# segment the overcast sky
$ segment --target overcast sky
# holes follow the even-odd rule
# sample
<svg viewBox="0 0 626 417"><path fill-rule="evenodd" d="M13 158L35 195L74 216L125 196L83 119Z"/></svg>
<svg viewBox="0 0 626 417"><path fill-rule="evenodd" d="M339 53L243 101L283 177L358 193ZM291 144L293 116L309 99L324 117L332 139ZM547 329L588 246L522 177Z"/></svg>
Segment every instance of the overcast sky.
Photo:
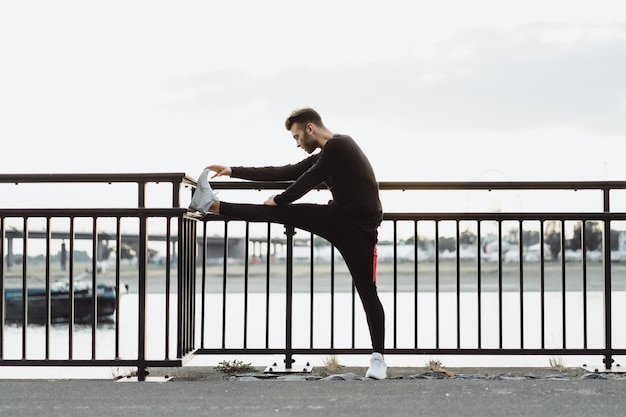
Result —
<svg viewBox="0 0 626 417"><path fill-rule="evenodd" d="M338 0L294 1L18 1L0 0L0 136L3 146L0 159L1 173L64 172L186 172L196 177L207 163L262 165L295 162L307 155L296 147L282 123L294 107L317 107L331 131L353 135L369 155L380 180L561 180L626 179L626 3L622 0L528 0L344 1Z"/></svg>

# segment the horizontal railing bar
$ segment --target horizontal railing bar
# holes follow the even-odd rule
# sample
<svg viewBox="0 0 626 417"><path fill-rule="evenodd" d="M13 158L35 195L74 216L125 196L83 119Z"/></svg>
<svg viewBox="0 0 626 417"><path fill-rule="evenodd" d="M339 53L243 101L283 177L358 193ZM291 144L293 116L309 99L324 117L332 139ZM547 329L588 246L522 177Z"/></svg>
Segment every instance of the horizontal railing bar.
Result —
<svg viewBox="0 0 626 417"><path fill-rule="evenodd" d="M383 220L483 220L504 221L508 220L513 221L521 220L526 221L541 220L626 220L626 212L615 212L611 213L601 212L517 212L477 213L433 212L407 212L405 213L384 213Z"/></svg>
<svg viewBox="0 0 626 417"><path fill-rule="evenodd" d="M389 355L395 354L402 355L424 355L428 354L457 355L481 355L485 356L492 355L534 355L539 356L560 355L593 356L606 354L607 350L602 348L594 349L574 348L570 349L556 348L552 349L548 348L543 349L539 348L518 349L496 348L417 348L386 348L385 353ZM232 348L218 349L205 348L196 350L196 354L201 355L235 354L268 355L283 354L286 349L274 348L267 349L263 348L252 349L250 348ZM370 354L372 348L291 348L293 354L300 355L321 354L357 355ZM614 355L626 355L626 349L611 349L610 353Z"/></svg>
<svg viewBox="0 0 626 417"><path fill-rule="evenodd" d="M396 220L467 220L471 221L482 220L504 221L506 220L515 221L520 220L524 221L543 220L594 220L598 221L603 220L626 220L626 212L613 213L597 212L531 212L515 213L511 212L503 213L482 213L426 212L396 213L383 213L383 220L391 221ZM228 217L216 214L209 214L202 220L211 221L222 221L229 220Z"/></svg>
<svg viewBox="0 0 626 417"><path fill-rule="evenodd" d="M100 173L64 173L44 174L0 174L0 183L101 183L123 183L146 182L150 183L163 182L174 182L192 184L197 183L192 178L183 173L108 173L104 174Z"/></svg>
<svg viewBox="0 0 626 417"><path fill-rule="evenodd" d="M381 181L378 186L382 190L513 190L583 190L596 189L600 190L613 189L626 189L626 181L554 181L550 182L538 181ZM185 173L178 172L176 173L46 173L24 174L0 174L0 183L112 183L145 182L178 182L195 185L196 181ZM289 186L292 182L284 181L280 182L260 181L212 181L212 187L216 189L283 189ZM317 188L324 189L325 185Z"/></svg>
<svg viewBox="0 0 626 417"><path fill-rule="evenodd" d="M611 213L601 212L499 212L495 213L487 212L390 212L384 214L384 220L513 220L626 220L626 212L615 212ZM20 209L0 209L0 217L8 218L13 217L123 217L132 216L169 217L183 215L188 213L187 208L92 208L88 209L68 208L48 208ZM226 216L214 215L208 215L206 220L225 220ZM192 213L188 215L197 218Z"/></svg>
<svg viewBox="0 0 626 417"><path fill-rule="evenodd" d="M52 359L48 360L44 359L1 359L0 366L53 366L74 367L87 367L96 366L133 367L138 366L139 362L137 359L60 359L56 360ZM170 360L146 360L141 363L148 367L179 367L184 365L185 361L181 359L172 359Z"/></svg>
<svg viewBox="0 0 626 417"><path fill-rule="evenodd" d="M490 190L585 190L594 189L598 190L613 189L626 189L626 181L594 181L572 182L568 181L558 182L554 182L502 181L481 181L477 182L455 181L439 181L435 182L379 182L379 189L384 190Z"/></svg>
<svg viewBox="0 0 626 417"><path fill-rule="evenodd" d="M497 181L489 182L484 181L474 182L465 181L407 182L383 181L379 183L379 190L443 190L447 191L454 190L567 190L575 191L580 190L597 190L626 189L626 181L589 181L575 182L571 181L551 182L528 181L512 182ZM272 182L268 181L212 181L211 186L215 189L250 190L271 190L287 188L291 183L287 181ZM326 185L320 185L315 189L326 189Z"/></svg>
<svg viewBox="0 0 626 417"><path fill-rule="evenodd" d="M435 221L440 220L465 220L472 221L481 220L502 221L511 220L509 221L560 220L592 220L596 221L605 220L626 220L626 212L614 212L610 213L602 212L498 212L496 213L488 212L387 212L383 214L383 220L387 221L402 220L431 220ZM209 214L202 219L206 221L225 221L230 219L226 216Z"/></svg>
<svg viewBox="0 0 626 417"><path fill-rule="evenodd" d="M189 211L185 208L12 208L8 209L0 209L0 217L10 218L11 217L135 217L139 216L154 217L171 217L183 215Z"/></svg>

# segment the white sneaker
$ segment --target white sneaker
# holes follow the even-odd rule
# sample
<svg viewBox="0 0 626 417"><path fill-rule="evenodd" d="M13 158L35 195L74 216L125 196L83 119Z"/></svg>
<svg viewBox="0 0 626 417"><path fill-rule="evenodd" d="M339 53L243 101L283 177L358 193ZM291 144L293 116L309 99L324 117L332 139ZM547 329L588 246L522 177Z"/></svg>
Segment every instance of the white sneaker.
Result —
<svg viewBox="0 0 626 417"><path fill-rule="evenodd" d="M189 210L198 211L204 214L208 213L210 206L215 202L219 201L219 200L216 194L209 185L208 179L209 170L204 170L200 175L198 179L196 189L193 194L191 202L189 206Z"/></svg>
<svg viewBox="0 0 626 417"><path fill-rule="evenodd" d="M375 352L371 354L370 362L370 366L366 373L365 377L380 380L387 379L387 366L381 353Z"/></svg>

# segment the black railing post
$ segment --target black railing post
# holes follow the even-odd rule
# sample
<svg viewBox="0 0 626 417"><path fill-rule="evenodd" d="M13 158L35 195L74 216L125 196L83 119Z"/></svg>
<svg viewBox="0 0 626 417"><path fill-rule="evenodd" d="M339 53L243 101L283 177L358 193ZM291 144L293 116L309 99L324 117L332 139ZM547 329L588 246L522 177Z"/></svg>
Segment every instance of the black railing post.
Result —
<svg viewBox="0 0 626 417"><path fill-rule="evenodd" d="M197 235L196 221L182 218L184 234L180 240L183 247L179 248L179 252L184 260L182 264L184 266L179 268L183 275L179 280L179 304L183 309L180 314L179 325L183 330L182 338L183 350L179 354L179 358L188 354L195 348L195 299Z"/></svg>
<svg viewBox="0 0 626 417"><path fill-rule="evenodd" d="M147 375L145 351L146 333L146 290L147 268L148 230L147 229L147 217L143 213L139 218L138 278L139 296L138 303L138 350L137 377L138 381L145 381ZM139 208L145 208L145 200L146 182L138 182L138 204Z"/></svg>
<svg viewBox="0 0 626 417"><path fill-rule="evenodd" d="M179 244L178 253L178 324L177 357L181 358L189 353L195 346L195 338L194 334L195 324L195 293L197 240L196 221L184 217L178 219L179 225L178 240ZM203 282L205 272L203 264ZM201 334L201 340L205 335ZM202 256L203 262L206 257ZM204 293L204 282L203 284L203 295ZM206 222L204 226L206 231Z"/></svg>
<svg viewBox="0 0 626 417"><path fill-rule="evenodd" d="M286 338L285 345L285 369L290 370L294 361L292 357L292 324L293 302L293 238L295 234L295 227L290 225L285 225L286 245L287 254L286 259L286 329L285 334Z"/></svg>
<svg viewBox="0 0 626 417"><path fill-rule="evenodd" d="M611 222L609 218L604 219L604 234L603 238L604 252L604 304L605 326L605 354L604 361L606 369L611 369L613 360L612 357L612 281L611 266ZM606 188L603 191L603 210L606 214L610 212L610 189Z"/></svg>
<svg viewBox="0 0 626 417"><path fill-rule="evenodd" d="M5 310L5 294L4 279L5 274L4 265L4 255L5 229L5 225L4 218L0 216L0 359L4 359L4 332Z"/></svg>
<svg viewBox="0 0 626 417"><path fill-rule="evenodd" d="M28 261L27 263L28 255L28 217L23 217L23 231L22 264L22 317L23 321L22 330L22 359L27 359L27 339L28 317Z"/></svg>

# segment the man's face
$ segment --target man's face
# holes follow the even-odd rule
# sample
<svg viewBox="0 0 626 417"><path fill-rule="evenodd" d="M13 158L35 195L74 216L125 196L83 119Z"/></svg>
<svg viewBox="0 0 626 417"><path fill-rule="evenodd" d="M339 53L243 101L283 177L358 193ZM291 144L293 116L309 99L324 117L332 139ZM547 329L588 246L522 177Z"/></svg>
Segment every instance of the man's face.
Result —
<svg viewBox="0 0 626 417"><path fill-rule="evenodd" d="M308 153L310 154L316 150L318 146L317 142L312 134L308 133L308 129L310 129L311 124L301 126L294 124L290 130L294 139L295 139L297 143L297 147L304 149Z"/></svg>

